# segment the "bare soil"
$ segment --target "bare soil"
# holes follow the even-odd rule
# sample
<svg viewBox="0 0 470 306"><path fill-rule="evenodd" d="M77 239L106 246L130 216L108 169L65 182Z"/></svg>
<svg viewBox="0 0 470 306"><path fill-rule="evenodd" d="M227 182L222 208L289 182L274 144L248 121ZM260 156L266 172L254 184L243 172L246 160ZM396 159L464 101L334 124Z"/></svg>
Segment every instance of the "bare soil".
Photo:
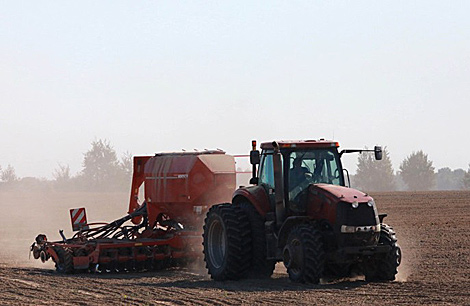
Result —
<svg viewBox="0 0 470 306"><path fill-rule="evenodd" d="M438 305L447 304L470 305L470 241L470 192L456 191L440 192L401 192L373 194L380 212L388 213L386 220L396 231L403 253L403 262L400 268L397 282L367 283L361 277L327 281L320 285L306 285L291 283L281 263L277 265L275 273L271 279L215 282L208 278L204 269L194 267L190 269L177 269L155 272L116 274L86 274L64 275L57 274L51 262L43 264L36 260L28 260L28 248L37 234L46 233L51 241L59 239L57 230L62 228L67 236L71 234L68 208L87 206L88 221L109 221L124 215L127 209L128 194L78 193L24 193L0 192L0 204L3 212L0 216L0 304L35 305L57 304L66 305L113 304L148 305L195 305L314 304L337 305L351 304L394 305Z"/></svg>

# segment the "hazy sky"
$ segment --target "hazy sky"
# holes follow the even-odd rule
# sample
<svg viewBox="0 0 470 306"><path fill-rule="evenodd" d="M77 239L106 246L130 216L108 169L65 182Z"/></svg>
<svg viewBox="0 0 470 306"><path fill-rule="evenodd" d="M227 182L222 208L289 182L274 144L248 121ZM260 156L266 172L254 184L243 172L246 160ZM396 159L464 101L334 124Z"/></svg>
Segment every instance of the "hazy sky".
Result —
<svg viewBox="0 0 470 306"><path fill-rule="evenodd" d="M33 176L50 178L58 164L69 164L73 173L80 171L84 153L90 148L91 141L102 138L110 141L118 153L148 154L163 151L221 148L232 154L248 153L251 140L334 138L345 148L360 148L377 144L388 146L396 170L402 160L413 151L424 149L436 167L467 168L470 161L470 143L467 139L470 95L470 1L265 1L114 1L0 1L0 166L13 165L19 177ZM346 164L354 173L357 156L348 157Z"/></svg>

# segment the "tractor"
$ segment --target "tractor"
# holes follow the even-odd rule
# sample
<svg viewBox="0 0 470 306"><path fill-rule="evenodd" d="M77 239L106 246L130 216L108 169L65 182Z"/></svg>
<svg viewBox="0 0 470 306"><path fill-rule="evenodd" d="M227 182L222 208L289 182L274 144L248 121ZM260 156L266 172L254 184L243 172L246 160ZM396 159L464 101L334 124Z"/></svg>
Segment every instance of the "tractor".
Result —
<svg viewBox="0 0 470 306"><path fill-rule="evenodd" d="M272 275L277 262L283 262L291 281L295 282L317 284L324 278L338 278L361 274L365 276L366 281L394 281L401 261L401 252L394 230L383 221L387 214L379 214L374 200L370 195L350 187L349 173L342 167L341 156L346 153L374 151L376 161L382 159L382 148L376 145L373 150L361 149L348 149L340 151L338 142L321 139L317 140L265 142L261 144L261 152L256 149L256 141L252 141L250 156L252 171L251 186L242 186L234 192L231 203L216 204L208 210L203 226L203 250L206 267L212 279L220 281L247 278L266 278Z"/></svg>

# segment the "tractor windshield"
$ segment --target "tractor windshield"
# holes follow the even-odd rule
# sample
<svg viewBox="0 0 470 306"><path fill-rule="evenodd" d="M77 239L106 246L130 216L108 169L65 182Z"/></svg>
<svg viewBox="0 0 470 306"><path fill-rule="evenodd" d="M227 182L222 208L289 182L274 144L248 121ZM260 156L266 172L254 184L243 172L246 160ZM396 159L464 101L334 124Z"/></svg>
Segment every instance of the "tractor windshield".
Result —
<svg viewBox="0 0 470 306"><path fill-rule="evenodd" d="M342 172L340 167L339 156L335 149L311 149L307 150L300 150L292 151L289 155L289 192L300 186L307 186L312 183L324 183L338 185L344 185Z"/></svg>

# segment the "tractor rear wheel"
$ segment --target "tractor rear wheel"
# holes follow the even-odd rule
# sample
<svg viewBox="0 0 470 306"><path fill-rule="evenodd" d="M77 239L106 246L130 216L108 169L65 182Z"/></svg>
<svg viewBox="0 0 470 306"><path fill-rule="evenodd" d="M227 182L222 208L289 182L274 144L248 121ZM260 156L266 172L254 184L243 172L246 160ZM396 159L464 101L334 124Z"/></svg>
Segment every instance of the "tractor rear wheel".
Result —
<svg viewBox="0 0 470 306"><path fill-rule="evenodd" d="M324 251L321 233L312 226L307 224L296 226L289 234L286 245L284 248L283 255L284 262L290 279L295 282L318 284L323 275L325 264L325 253Z"/></svg>
<svg viewBox="0 0 470 306"><path fill-rule="evenodd" d="M227 203L216 205L211 207L207 214L204 225L203 244L204 260L209 273L214 280L240 279L246 275L250 267L252 250L251 249L251 234L249 221L246 215L239 207Z"/></svg>
<svg viewBox="0 0 470 306"><path fill-rule="evenodd" d="M390 246L389 252L384 255L377 256L367 263L364 269L364 274L366 278L366 281L391 281L395 280L395 277L398 272L398 267L401 262L401 250L397 242L397 239L395 235L395 231L389 226L385 224L381 224L381 229L379 241L379 245L385 245Z"/></svg>
<svg viewBox="0 0 470 306"><path fill-rule="evenodd" d="M244 211L248 218L251 227L252 249L252 259L249 274L249 278L269 278L273 273L276 262L275 260L268 260L266 257L267 253L267 249L265 229L265 225L264 220L252 204L248 202L241 202L237 205Z"/></svg>
<svg viewBox="0 0 470 306"><path fill-rule="evenodd" d="M73 257L72 251L68 249L65 249L61 247L54 247L54 251L55 251L59 259L59 261L55 263L56 268L57 272L65 274L70 274L74 272Z"/></svg>

